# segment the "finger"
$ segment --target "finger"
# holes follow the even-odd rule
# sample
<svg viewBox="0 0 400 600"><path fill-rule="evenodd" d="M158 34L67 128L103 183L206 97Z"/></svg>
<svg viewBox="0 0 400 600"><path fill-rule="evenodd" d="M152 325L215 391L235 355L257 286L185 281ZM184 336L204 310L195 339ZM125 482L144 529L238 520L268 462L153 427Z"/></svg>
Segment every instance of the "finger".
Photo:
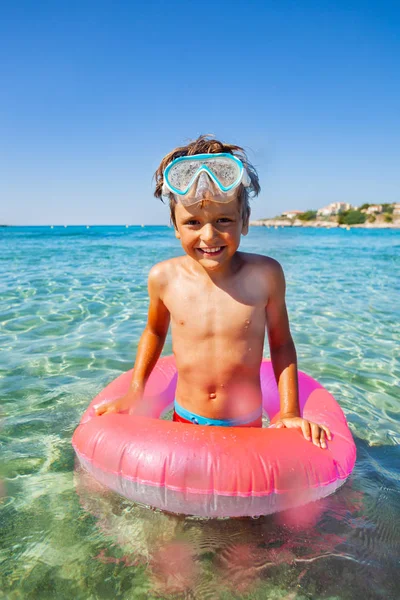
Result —
<svg viewBox="0 0 400 600"><path fill-rule="evenodd" d="M327 448L326 439L326 435L325 431L321 426L320 440L320 444L321 448Z"/></svg>
<svg viewBox="0 0 400 600"><path fill-rule="evenodd" d="M306 439L310 441L311 439L311 429L309 421L303 420L301 424L301 428L304 436Z"/></svg>
<svg viewBox="0 0 400 600"><path fill-rule="evenodd" d="M320 447L320 428L318 424L314 423L312 423L311 426L312 436L312 440L314 444L315 445L319 447Z"/></svg>
<svg viewBox="0 0 400 600"><path fill-rule="evenodd" d="M103 405L104 406L99 406L95 407L95 413L98 417L99 416L103 414L105 410L105 406Z"/></svg>
<svg viewBox="0 0 400 600"><path fill-rule="evenodd" d="M275 423L275 427L278 428L284 428L285 426L283 422L282 421L278 421Z"/></svg>
<svg viewBox="0 0 400 600"><path fill-rule="evenodd" d="M110 403L105 403L97 408L96 412L97 416L101 416L102 415L116 412L116 410L117 410L115 406L108 404Z"/></svg>
<svg viewBox="0 0 400 600"><path fill-rule="evenodd" d="M329 428L321 425L321 427L324 431L326 434L327 439L330 441L332 440L332 435Z"/></svg>

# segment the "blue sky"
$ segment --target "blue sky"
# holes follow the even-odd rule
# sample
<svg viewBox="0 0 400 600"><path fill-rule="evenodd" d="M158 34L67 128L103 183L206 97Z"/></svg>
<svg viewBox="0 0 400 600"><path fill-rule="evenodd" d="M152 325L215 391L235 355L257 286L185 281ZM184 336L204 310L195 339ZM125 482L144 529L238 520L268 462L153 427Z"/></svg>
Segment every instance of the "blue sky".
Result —
<svg viewBox="0 0 400 600"><path fill-rule="evenodd" d="M11 224L83 224L168 223L168 208L153 196L152 176L164 153L201 133L212 133L225 141L243 145L258 170L262 186L261 195L252 203L253 217L272 216L285 210L316 208L332 201L369 202L400 202L400 6L398 2L229 1L202 2L178 1L119 2L87 1L43 1L1 3L0 18L0 222Z"/></svg>

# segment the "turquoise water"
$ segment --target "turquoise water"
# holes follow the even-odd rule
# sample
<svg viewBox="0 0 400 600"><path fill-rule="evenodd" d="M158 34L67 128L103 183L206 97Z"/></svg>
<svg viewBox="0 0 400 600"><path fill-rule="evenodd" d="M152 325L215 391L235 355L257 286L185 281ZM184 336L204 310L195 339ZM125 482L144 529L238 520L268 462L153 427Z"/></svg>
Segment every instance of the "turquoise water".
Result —
<svg viewBox="0 0 400 600"><path fill-rule="evenodd" d="M304 512L252 519L203 521L165 514L134 505L99 486L75 467L70 438L89 400L113 378L131 366L146 316L146 276L153 263L181 253L172 229L165 227L0 228L0 356L1 394L0 451L0 597L13 600L46 598L73 599L221 598L338 599L400 598L400 471L399 332L400 231L335 230L331 231L252 228L241 249L269 254L281 262L287 277L287 302L301 369L319 380L337 397L347 416L357 445L358 459L353 475L340 491ZM168 337L164 354L172 352Z"/></svg>

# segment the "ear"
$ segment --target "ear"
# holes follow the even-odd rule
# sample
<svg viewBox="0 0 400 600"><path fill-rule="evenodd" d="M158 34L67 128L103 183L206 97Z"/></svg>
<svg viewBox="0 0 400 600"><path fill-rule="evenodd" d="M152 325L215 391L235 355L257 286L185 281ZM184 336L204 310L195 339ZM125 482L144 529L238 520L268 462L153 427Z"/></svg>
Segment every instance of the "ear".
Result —
<svg viewBox="0 0 400 600"><path fill-rule="evenodd" d="M175 228L175 237L180 240L181 239L181 235L176 227Z"/></svg>
<svg viewBox="0 0 400 600"><path fill-rule="evenodd" d="M243 224L242 228L241 235L246 236L248 234L249 228L249 217Z"/></svg>

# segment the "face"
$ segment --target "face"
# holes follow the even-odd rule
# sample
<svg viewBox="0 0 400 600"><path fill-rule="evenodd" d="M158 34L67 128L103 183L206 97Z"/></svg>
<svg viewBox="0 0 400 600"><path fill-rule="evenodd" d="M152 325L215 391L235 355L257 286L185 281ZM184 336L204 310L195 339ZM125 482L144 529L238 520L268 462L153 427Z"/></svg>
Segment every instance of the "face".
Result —
<svg viewBox="0 0 400 600"><path fill-rule="evenodd" d="M247 235L248 227L244 226L240 211L239 204L236 194L229 202L219 203L213 201L213 197L205 195L205 200L188 207L184 206L178 201L175 208L176 230L176 237L180 240L185 253L209 271L216 271L227 265L239 247L241 235Z"/></svg>

